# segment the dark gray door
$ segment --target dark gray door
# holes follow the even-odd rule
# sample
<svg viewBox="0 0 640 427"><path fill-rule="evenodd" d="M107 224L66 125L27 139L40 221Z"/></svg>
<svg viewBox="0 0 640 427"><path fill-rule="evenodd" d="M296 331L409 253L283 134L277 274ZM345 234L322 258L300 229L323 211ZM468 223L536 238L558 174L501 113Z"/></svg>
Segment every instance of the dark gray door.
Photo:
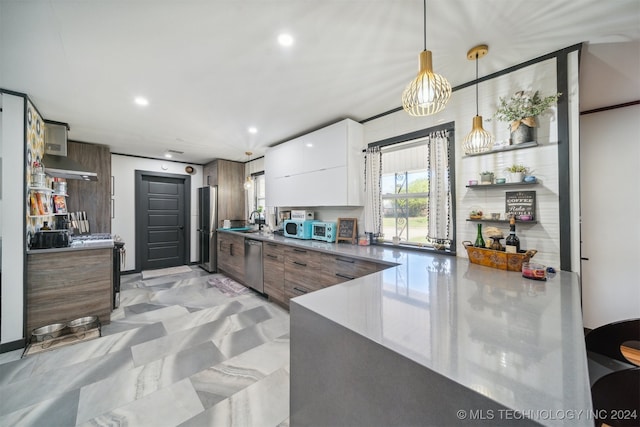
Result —
<svg viewBox="0 0 640 427"><path fill-rule="evenodd" d="M136 271L149 270L183 265L188 263L189 231L189 176L136 171Z"/></svg>

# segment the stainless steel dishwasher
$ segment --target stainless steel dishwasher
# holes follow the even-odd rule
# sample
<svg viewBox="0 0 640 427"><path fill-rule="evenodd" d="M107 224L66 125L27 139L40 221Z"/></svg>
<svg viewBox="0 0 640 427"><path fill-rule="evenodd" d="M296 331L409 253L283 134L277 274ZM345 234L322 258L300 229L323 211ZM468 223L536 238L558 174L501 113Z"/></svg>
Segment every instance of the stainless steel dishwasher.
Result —
<svg viewBox="0 0 640 427"><path fill-rule="evenodd" d="M245 281L248 286L264 294L263 267L262 241L247 239L245 239Z"/></svg>

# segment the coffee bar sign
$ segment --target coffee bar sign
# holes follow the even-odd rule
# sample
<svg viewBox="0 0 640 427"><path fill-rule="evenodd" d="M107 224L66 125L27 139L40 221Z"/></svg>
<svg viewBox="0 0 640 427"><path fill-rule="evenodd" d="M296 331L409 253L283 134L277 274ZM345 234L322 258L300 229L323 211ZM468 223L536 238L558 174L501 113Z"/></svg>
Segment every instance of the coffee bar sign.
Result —
<svg viewBox="0 0 640 427"><path fill-rule="evenodd" d="M535 220L536 202L536 191L515 191L513 192L506 192L506 212L508 216L513 215L518 219L522 215L529 215L531 220Z"/></svg>

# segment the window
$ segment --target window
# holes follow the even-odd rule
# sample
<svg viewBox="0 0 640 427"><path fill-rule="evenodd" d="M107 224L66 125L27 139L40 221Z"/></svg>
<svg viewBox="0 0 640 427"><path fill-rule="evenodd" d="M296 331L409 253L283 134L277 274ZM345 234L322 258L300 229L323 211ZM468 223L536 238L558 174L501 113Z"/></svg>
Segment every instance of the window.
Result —
<svg viewBox="0 0 640 427"><path fill-rule="evenodd" d="M391 242L397 238L402 245L425 247L432 247L441 250L455 250L455 209L454 205L455 195L452 180L454 173L454 139L452 123L434 128L430 128L371 144L367 151L369 166L365 168L365 178L379 176L379 182L374 178L365 182L368 194L365 209L365 226L374 233L382 233L385 242ZM379 163L379 168L373 167Z"/></svg>
<svg viewBox="0 0 640 427"><path fill-rule="evenodd" d="M247 200L248 204L248 211L249 213L257 210L264 213L266 204L265 197L265 177L264 172L259 172L251 175L251 179L252 185L248 192Z"/></svg>
<svg viewBox="0 0 640 427"><path fill-rule="evenodd" d="M382 231L386 240L391 241L393 236L399 236L401 243L423 245L428 244L427 204L428 198L427 141L424 139L420 141L394 145L382 150L382 172L381 181L383 212L382 219Z"/></svg>

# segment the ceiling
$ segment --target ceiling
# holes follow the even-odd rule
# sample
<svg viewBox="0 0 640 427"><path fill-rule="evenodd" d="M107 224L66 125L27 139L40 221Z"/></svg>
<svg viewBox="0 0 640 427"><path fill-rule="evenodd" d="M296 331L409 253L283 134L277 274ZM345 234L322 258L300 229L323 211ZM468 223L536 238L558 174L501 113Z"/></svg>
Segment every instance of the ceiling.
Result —
<svg viewBox="0 0 640 427"><path fill-rule="evenodd" d="M179 151L172 160L202 164L216 158L247 161L246 150L258 158L270 146L347 117L359 121L399 107L401 92L417 71L419 53L423 48L423 3L419 0L39 0L0 0L0 88L27 93L45 119L69 123L71 140L109 145L113 152L161 159L167 150ZM427 5L427 48L433 52L434 71L445 76L454 87L475 79L475 66L466 59L467 50L480 43L488 44L491 52L479 63L481 76L581 42L592 44L634 41L640 40L640 0L428 0ZM283 30L290 33L296 41L288 48L279 47L276 38ZM132 102L137 95L146 97L150 104L143 108ZM257 134L248 133L249 126L256 126Z"/></svg>

